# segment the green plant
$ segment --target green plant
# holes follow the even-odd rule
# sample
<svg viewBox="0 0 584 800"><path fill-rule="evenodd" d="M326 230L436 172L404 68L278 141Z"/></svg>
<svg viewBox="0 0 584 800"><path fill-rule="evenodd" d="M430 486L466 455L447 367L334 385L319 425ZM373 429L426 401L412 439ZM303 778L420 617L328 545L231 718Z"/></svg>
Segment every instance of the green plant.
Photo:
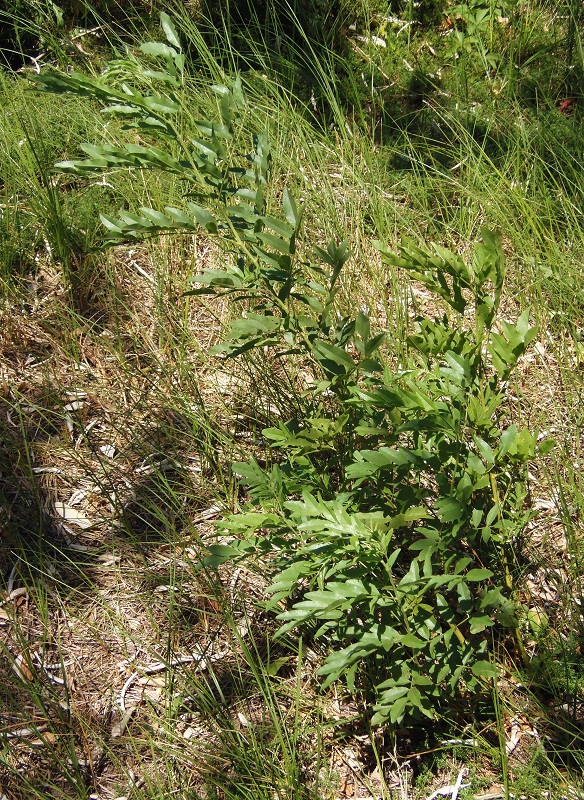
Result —
<svg viewBox="0 0 584 800"><path fill-rule="evenodd" d="M469 59L473 56L477 56L485 74L489 75L498 66L501 56L494 52L494 32L497 20L512 9L515 0L506 0L502 3L495 0L469 0L469 2L458 4L448 9L447 13L455 22L452 34L452 43L450 53L459 63L459 67L463 74L465 93L468 100L468 78L466 74L470 65Z"/></svg>
<svg viewBox="0 0 584 800"><path fill-rule="evenodd" d="M250 493L250 507L221 521L220 532L234 535L231 544L214 544L203 564L210 569L232 558L256 557L272 571L269 608L280 610L280 636L299 628L327 641L331 652L319 671L325 686L341 678L373 699L373 724L436 717L457 694L481 692L498 673L488 647L501 627L512 632L519 655L523 654L513 598L514 544L530 515L526 479L527 462L551 446L511 423L504 411L507 385L516 363L536 334L525 311L514 324L497 318L505 273L500 237L484 228L470 263L442 247L422 248L408 243L395 253L379 242L377 246L387 267L404 271L432 292L448 312L436 317L418 317L409 340L407 361L398 367L384 361L381 348L390 331L373 332L367 313L345 314L339 299L340 277L350 256L348 242L334 242L307 252L297 247L303 214L286 188L275 212L269 207L270 146L267 132L255 135L253 153L233 163L232 142L246 102L241 78L213 87L220 101L221 119L195 121L195 135L179 126L184 63L177 34L167 14L160 15L168 43L142 44L142 52L160 62L154 71L137 59L123 62L126 77L119 90L106 81L78 75L40 74L36 83L48 91L77 93L106 103L105 112L121 116L147 140L145 144L83 146L89 160L60 162L58 169L82 175L105 169L157 169L179 177L184 205L101 217L113 244L166 232L189 233L202 230L222 242L225 264L194 276L193 295L227 295L244 309L214 353L230 358L268 347L276 358L301 363L313 377L296 418L264 431L274 462L263 468L254 459L234 466ZM167 148L148 143L158 138Z"/></svg>
<svg viewBox="0 0 584 800"><path fill-rule="evenodd" d="M371 336L368 318L362 313L352 320L333 313L336 279L347 257L346 244L316 251L330 268L329 283L310 286L314 293L297 298L317 312L309 321L293 309L282 315L264 293L271 330L258 336L259 320L239 319L221 350L233 356L250 345L273 345L276 330L288 346L301 349L318 379L310 390L321 399L316 413L263 432L275 448L283 450L287 457L267 471L255 463L235 465L250 490L254 510L226 519L221 528L237 535L239 544L212 546L209 565L250 549L271 552L275 568L270 607L291 599L290 607L279 615L282 634L301 626L333 643L333 650L319 671L326 685L344 676L352 690L357 684L374 691L374 723L400 723L405 717L434 716L444 700L458 693L463 686L474 692L498 670L489 662L488 647L494 623L517 630L512 594L511 545L527 520L525 467L538 448L533 434L504 422L505 383L534 334L525 312L514 326L502 321L500 334L492 331L503 283L503 258L498 238L485 230L471 266L441 247L430 251L408 246L397 256L379 246L387 262L411 272L459 315L458 325L446 319L419 319L410 341L413 354L407 367L393 371L373 358L384 335ZM474 328L465 329L463 314L473 312Z"/></svg>

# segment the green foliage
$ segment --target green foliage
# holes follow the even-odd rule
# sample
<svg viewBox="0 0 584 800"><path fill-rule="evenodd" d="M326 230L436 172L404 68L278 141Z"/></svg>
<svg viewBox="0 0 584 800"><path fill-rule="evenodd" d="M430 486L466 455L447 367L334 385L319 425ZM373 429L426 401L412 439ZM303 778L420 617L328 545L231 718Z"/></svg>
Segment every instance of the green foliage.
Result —
<svg viewBox="0 0 584 800"><path fill-rule="evenodd" d="M39 88L94 98L143 136L143 144L84 146L87 160L60 162L59 169L81 175L118 168L161 170L181 178L183 205L101 217L112 243L168 232L203 231L223 244L225 264L194 276L192 295L227 295L245 307L214 352L227 359L267 346L279 359L300 359L315 378L305 394L307 412L263 432L275 459L266 469L252 461L234 466L251 496L248 510L223 519L219 529L234 536L232 543L212 546L204 565L211 568L234 558L259 558L272 569L269 608L278 610L279 637L298 629L325 640L331 652L319 671L324 686L341 679L373 699L372 723L382 724L437 717L455 695L479 693L498 673L489 647L497 631L507 628L522 651L513 596L511 546L528 519L526 476L528 462L551 446L509 422L505 412L507 381L535 334L526 311L515 324L497 318L505 272L500 236L484 228L470 264L444 248L404 244L397 253L378 242L383 262L421 282L447 307L448 315L418 318L408 342L409 359L398 368L384 362L383 347L392 331L373 331L367 314L348 315L339 307L339 278L350 257L349 243L333 241L307 255L296 248L303 215L290 190L284 189L277 208L268 208L266 189L270 180L270 143L266 132L256 134L252 153L232 163L230 146L247 100L240 79L215 87L221 119L196 121L197 135L185 135L179 126L184 65L179 39L168 15L161 15L166 42L143 44L142 53L158 62L155 71L137 59L123 63L127 77L118 89L104 76L98 80L78 74L38 76ZM146 82L161 87L146 94L135 87Z"/></svg>
<svg viewBox="0 0 584 800"><path fill-rule="evenodd" d="M261 552L272 547L274 570L270 607L291 599L290 607L280 614L280 636L298 627L324 638L334 647L320 671L325 685L343 677L351 689L361 686L375 693L373 723L401 723L406 717L435 716L445 700L463 689L477 693L485 680L498 674L487 653L493 625L517 629L515 610L510 594L509 545L527 520L525 469L538 450L533 434L504 423L505 382L535 333L524 313L515 326L502 321L502 334L493 332L503 280L503 259L499 238L485 230L471 266L441 247L427 250L405 245L397 255L379 246L387 263L411 271L459 314L457 325L446 319L419 319L410 341L413 354L407 367L396 371L382 365L378 353L384 334L371 335L369 320L362 312L354 320L335 313L335 284L346 255L346 245L328 245L329 284L314 284L320 297L293 292L314 313L306 315L292 306L285 310L276 302L283 279L261 288L261 311L236 322L222 351L233 357L251 346L273 345L280 354L302 351L317 379L309 392L321 400L318 414L263 431L271 446L284 452L283 459L268 472L253 464L235 466L250 491L253 506L265 514L234 515L222 527L241 539ZM464 329L464 312L474 314L474 329ZM212 547L209 565L220 553Z"/></svg>
<svg viewBox="0 0 584 800"><path fill-rule="evenodd" d="M417 354L405 368L394 372L373 359L383 337L370 335L368 319L361 313L355 320L341 317L306 341L293 339L319 377L311 391L322 398L320 414L263 432L286 457L268 472L247 464L236 466L250 490L253 504L266 512L263 518L235 515L224 526L248 543L263 529L263 543L272 546L275 569L270 607L292 597L290 608L279 614L282 635L300 626L333 643L333 651L320 670L325 686L343 676L352 690L357 684L375 692L374 723L401 723L406 717L435 716L446 700L464 689L477 693L485 680L498 674L487 653L493 625L516 628L515 608L510 598L509 545L530 515L524 510L526 464L536 455L536 441L529 432L504 423L505 382L534 334L524 314L515 326L503 322L504 335L492 333L503 279L503 261L499 238L485 230L471 267L444 249L424 250L410 246L395 255L381 247L386 262L410 271L460 314L458 326L446 319L419 319L410 343ZM293 310L279 325L280 332L298 330ZM464 330L463 314L474 311L475 330ZM246 321L235 328L240 338L257 326ZM272 331L256 344L275 344ZM324 399L328 392L337 400L331 411ZM340 262L331 257L332 279ZM328 293L323 303L330 309L333 302Z"/></svg>
<svg viewBox="0 0 584 800"><path fill-rule="evenodd" d="M510 13L515 4L515 0L506 0L499 2L492 0L470 0L466 3L462 3L449 8L448 13L455 22L453 32L450 53L458 62L459 69L464 73L469 69L469 57L475 57L484 71L488 74L498 66L501 56L493 49L494 39L494 33L498 20ZM468 79L465 73L464 80L466 94L468 94Z"/></svg>

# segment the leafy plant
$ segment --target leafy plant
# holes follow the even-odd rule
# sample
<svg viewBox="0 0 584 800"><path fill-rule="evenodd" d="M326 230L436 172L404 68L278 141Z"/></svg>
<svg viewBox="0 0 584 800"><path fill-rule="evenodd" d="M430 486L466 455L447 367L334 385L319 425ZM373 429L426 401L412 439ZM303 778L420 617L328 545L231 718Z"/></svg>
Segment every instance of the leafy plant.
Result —
<svg viewBox="0 0 584 800"><path fill-rule="evenodd" d="M493 52L493 34L496 21L512 9L515 4L512 0L505 0L501 3L494 0L468 0L468 2L458 4L448 9L448 16L456 21L453 32L452 54L462 62L461 67L466 70L468 56L474 53L479 56L487 72L497 67L500 57Z"/></svg>
<svg viewBox="0 0 584 800"><path fill-rule="evenodd" d="M263 432L274 456L267 468L252 460L233 467L249 490L249 507L221 521L220 532L233 535L232 543L212 545L203 563L208 569L234 558L258 558L272 570L269 606L282 622L279 637L299 628L327 642L331 652L319 670L324 686L341 679L373 697L373 724L400 724L406 719L434 718L455 695L479 692L497 672L489 647L497 630L508 628L522 656L513 596L513 545L529 517L526 471L528 462L551 445L509 422L505 410L507 385L514 368L535 335L526 310L514 324L498 319L504 276L504 260L499 236L484 228L470 264L445 248L403 245L397 253L377 243L383 262L422 283L445 305L443 317L418 317L408 343L408 361L397 368L385 360L382 348L391 331L373 331L368 314L346 315L339 301L339 278L350 257L349 243L333 241L305 256L296 246L303 218L290 190L284 189L277 209L269 209L270 146L267 132L256 134L252 153L232 162L231 146L247 99L240 78L213 88L219 98L220 120L196 120L193 133L179 125L184 64L179 39L168 15L160 15L167 42L142 44L142 53L158 62L155 70L136 58L117 63L115 88L106 74L97 80L76 73L40 75L35 81L44 90L89 96L105 104L104 113L121 115L147 142L118 147L85 145L86 160L61 162L56 168L79 175L120 168L163 170L181 179L184 201L181 207L147 208L102 217L112 244L166 232L203 232L224 244L224 264L193 277L192 295L227 295L244 308L214 353L230 359L267 346L278 359L301 360L314 379L304 396L304 413Z"/></svg>
<svg viewBox="0 0 584 800"><path fill-rule="evenodd" d="M503 285L503 258L499 238L485 229L470 266L445 249L406 246L396 255L379 245L386 263L405 269L447 303L459 318L455 326L447 319L418 319L410 340L411 362L395 371L373 359L383 335L371 336L368 319L361 313L353 320L340 316L306 342L296 339L320 379L311 390L323 399L319 413L263 432L286 456L268 472L254 463L235 465L250 491L253 510L224 521L223 530L236 534L239 544L213 546L206 564L213 565L241 550L272 551L275 569L269 608L288 600L290 606L278 615L283 624L278 636L302 626L333 644L333 650L319 671L325 686L343 676L351 689L358 685L374 690L374 723L401 723L406 717L435 716L445 700L465 689L477 693L485 679L498 674L487 652L494 624L512 629L521 654L512 594L511 545L527 520L525 468L539 449L532 434L504 422L505 385L516 363L535 334L525 312L514 326L502 321L500 333L492 331ZM330 285L322 304L330 308L334 277L339 269L338 249L329 246ZM284 332L296 329L293 310L283 321ZM246 324L238 322L233 333L241 340ZM474 327L466 330L464 316L472 311ZM331 410L324 397L328 392L337 400ZM266 336L257 344L274 344Z"/></svg>

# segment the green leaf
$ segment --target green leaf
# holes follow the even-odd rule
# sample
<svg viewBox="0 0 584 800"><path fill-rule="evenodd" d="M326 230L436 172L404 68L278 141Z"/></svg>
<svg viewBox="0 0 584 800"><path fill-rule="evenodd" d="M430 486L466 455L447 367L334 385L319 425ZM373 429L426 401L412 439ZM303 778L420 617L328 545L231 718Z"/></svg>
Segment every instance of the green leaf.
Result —
<svg viewBox="0 0 584 800"><path fill-rule="evenodd" d="M442 247L435 245L431 248L421 248L409 243L401 247L399 254L395 254L379 241L372 244L381 252L384 262L410 271L413 278L420 281L450 304L458 313L464 313L467 305L463 290L472 287L472 275L460 257Z"/></svg>
<svg viewBox="0 0 584 800"><path fill-rule="evenodd" d="M243 202L241 202L236 205L232 205L226 206L225 211L229 214L230 218L237 220L240 219L253 225L259 220L261 219L260 215L256 213L255 207Z"/></svg>
<svg viewBox="0 0 584 800"><path fill-rule="evenodd" d="M174 88L180 88L180 83L177 78L170 74L159 70L144 70L143 75L154 80L163 82L168 86ZM111 111L115 111L115 106L111 106L106 110ZM105 113L106 109L103 110Z"/></svg>
<svg viewBox="0 0 584 800"><path fill-rule="evenodd" d="M416 650L420 650L426 646L426 642L413 634L409 634L403 635L400 639L401 644L406 647Z"/></svg>
<svg viewBox="0 0 584 800"><path fill-rule="evenodd" d="M365 345L365 349L364 352L366 357L369 358L379 347L385 338L387 333L383 332L368 340Z"/></svg>
<svg viewBox="0 0 584 800"><path fill-rule="evenodd" d="M516 454L525 461L534 458L536 449L536 440L529 430L523 429L517 433L515 441Z"/></svg>
<svg viewBox="0 0 584 800"><path fill-rule="evenodd" d="M147 42L140 45L140 49L144 54L156 57L162 56L168 58L173 58L177 55L177 51L173 48L161 42Z"/></svg>
<svg viewBox="0 0 584 800"><path fill-rule="evenodd" d="M465 576L465 580L472 582L475 582L487 580L492 577L494 573L491 570L485 569L476 568L469 571Z"/></svg>
<svg viewBox="0 0 584 800"><path fill-rule="evenodd" d="M160 12L160 18L161 24L167 40L170 44L174 46L177 50L181 49L180 41L178 35L169 15L164 12Z"/></svg>
<svg viewBox="0 0 584 800"><path fill-rule="evenodd" d="M358 366L360 371L364 374L370 374L383 371L382 365L377 361L373 359L367 358L359 362Z"/></svg>
<svg viewBox="0 0 584 800"><path fill-rule="evenodd" d="M415 708L420 708L422 704L422 696L419 690L416 686L412 686L408 692L407 698L409 703Z"/></svg>
<svg viewBox="0 0 584 800"><path fill-rule="evenodd" d="M472 635L483 632L487 627L490 627L494 624L492 619L488 615L477 613L471 615L469 620L470 631Z"/></svg>
<svg viewBox="0 0 584 800"><path fill-rule="evenodd" d="M395 709L395 717L392 722L397 721L408 703L408 696L409 688L405 686L394 686L384 691L378 704L374 707L376 711L371 721L373 725L385 723L391 716L392 709ZM388 683L394 683L393 680L377 686L378 690Z"/></svg>
<svg viewBox="0 0 584 800"><path fill-rule="evenodd" d="M287 220L294 229L298 228L300 221L300 216L294 198L286 186L283 192L283 208Z"/></svg>
<svg viewBox="0 0 584 800"><path fill-rule="evenodd" d="M202 565L210 569L216 569L221 565L236 558L243 557L242 549L227 545L216 544L209 547L209 555L202 559Z"/></svg>
<svg viewBox="0 0 584 800"><path fill-rule="evenodd" d="M289 656L283 656L272 661L270 660L266 666L266 671L269 676L274 677L276 676L280 669L290 663L291 659Z"/></svg>
<svg viewBox="0 0 584 800"><path fill-rule="evenodd" d="M211 214L205 209L189 201L188 208L193 214L198 224L210 233L216 234L218 231L218 224Z"/></svg>
<svg viewBox="0 0 584 800"><path fill-rule="evenodd" d="M331 288L335 283L342 268L351 255L348 245L348 241L346 240L337 245L333 239L329 244L326 251L316 245L314 250L321 260L333 267L333 272L331 278Z"/></svg>
<svg viewBox="0 0 584 800"><path fill-rule="evenodd" d="M478 528L480 525L483 518L483 509L476 508L472 510L471 519L471 523L474 528Z"/></svg>
<svg viewBox="0 0 584 800"><path fill-rule="evenodd" d="M469 557L462 557L457 560L454 570L454 574L460 574L473 560Z"/></svg>
<svg viewBox="0 0 584 800"><path fill-rule="evenodd" d="M294 229L289 225L271 216L264 216L261 218L266 227L273 231L284 239L289 240L294 236Z"/></svg>
<svg viewBox="0 0 584 800"><path fill-rule="evenodd" d="M552 438L546 438L538 444L538 452L540 456L545 456L551 452L557 445L556 441Z"/></svg>
<svg viewBox="0 0 584 800"><path fill-rule="evenodd" d="M467 459L467 464L470 469L479 475L482 475L487 471L483 463L478 456L474 452L469 452Z"/></svg>
<svg viewBox="0 0 584 800"><path fill-rule="evenodd" d="M237 274L223 270L219 270L207 269L204 273L197 275L190 279L190 282L212 287L233 288L239 288L243 286L243 282Z"/></svg>
<svg viewBox="0 0 584 800"><path fill-rule="evenodd" d="M446 522L452 522L460 519L464 513L464 508L457 499L450 497L444 497L438 499L435 504L438 515L441 521Z"/></svg>
<svg viewBox="0 0 584 800"><path fill-rule="evenodd" d="M409 701L407 696L396 699L396 700L391 706L389 711L390 721L394 724L399 723L403 718L405 709L407 706Z"/></svg>
<svg viewBox="0 0 584 800"><path fill-rule="evenodd" d="M472 673L477 677L484 678L491 678L496 679L500 674L500 670L490 662L485 660L479 660L474 663L471 668Z"/></svg>
<svg viewBox="0 0 584 800"><path fill-rule="evenodd" d="M486 441L479 436L475 436L474 440L478 450L484 461L491 467L495 462L495 453Z"/></svg>
<svg viewBox="0 0 584 800"><path fill-rule="evenodd" d="M167 228L172 226L172 220L167 216L156 210L144 207L140 207L139 210L145 218L161 228Z"/></svg>
<svg viewBox="0 0 584 800"><path fill-rule="evenodd" d="M283 239L265 231L256 234L256 237L264 244L282 254L290 254L291 250L289 241Z"/></svg>
<svg viewBox="0 0 584 800"><path fill-rule="evenodd" d="M198 139L194 137L191 137L190 141L203 155L207 156L214 161L217 159L218 155L216 150L209 146L209 144Z"/></svg>
<svg viewBox="0 0 584 800"><path fill-rule="evenodd" d="M501 436L499 442L499 447L498 451L499 457L504 457L510 449L514 448L517 434L517 427L512 423Z"/></svg>
<svg viewBox="0 0 584 800"><path fill-rule="evenodd" d="M510 600L506 598L502 598L499 607L496 611L496 618L499 623L505 627L514 628L518 627L519 623L516 614L515 615L516 608L515 604Z"/></svg>
<svg viewBox="0 0 584 800"><path fill-rule="evenodd" d="M455 382L461 386L466 384L470 379L470 365L468 359L465 358L451 351L449 351L444 354L445 359L449 365L448 373Z"/></svg>
<svg viewBox="0 0 584 800"><path fill-rule="evenodd" d="M180 104L168 98L163 96L149 96L144 98L144 104L150 109L158 113L170 113L174 114L180 112Z"/></svg>
<svg viewBox="0 0 584 800"><path fill-rule="evenodd" d="M186 228L195 228L192 218L187 215L186 213L179 209L172 207L166 206L165 210L169 216L177 226L180 226Z"/></svg>
<svg viewBox="0 0 584 800"><path fill-rule="evenodd" d="M320 341L316 341L313 347L313 352L316 358L327 371L337 374L345 374L351 371L355 368L355 364L352 358L344 349L326 342Z"/></svg>
<svg viewBox="0 0 584 800"><path fill-rule="evenodd" d="M107 229L117 234L122 234L122 231L119 225L118 221L113 218L100 213L99 216L102 223Z"/></svg>
<svg viewBox="0 0 584 800"><path fill-rule="evenodd" d="M414 452L402 447L393 448L385 447L381 447L375 451L360 451L355 455L372 464L377 468L393 465L394 466L419 466L422 462L421 458ZM421 518L422 517L409 517L406 512L405 520ZM415 513L419 510L416 506Z"/></svg>
<svg viewBox="0 0 584 800"><path fill-rule="evenodd" d="M549 627L549 619L547 614L541 609L533 607L529 607L527 614L527 621L532 632L535 636L539 636L547 631Z"/></svg>
<svg viewBox="0 0 584 800"><path fill-rule="evenodd" d="M232 134L228 127L218 122L212 121L196 121L194 124L202 134L212 138L216 137L222 139L232 139Z"/></svg>

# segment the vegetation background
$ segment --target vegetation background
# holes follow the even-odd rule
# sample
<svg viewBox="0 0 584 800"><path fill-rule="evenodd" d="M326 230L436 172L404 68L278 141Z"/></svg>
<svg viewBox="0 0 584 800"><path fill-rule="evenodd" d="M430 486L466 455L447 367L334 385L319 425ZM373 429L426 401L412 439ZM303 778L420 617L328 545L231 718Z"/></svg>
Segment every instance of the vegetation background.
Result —
<svg viewBox="0 0 584 800"><path fill-rule="evenodd" d="M0 14L0 315L0 794L6 798L429 798L576 798L584 796L582 724L584 720L582 479L583 47L581 2L537 0L393 2L132 3L11 0ZM329 670L362 629L385 621L371 586L419 584L447 574L443 612L438 584L424 585L416 605L441 625L424 639L412 594L399 593L403 625L416 624L398 640ZM488 666L425 684L425 646L455 628ZM415 515L392 523L393 539L376 538L389 515L417 500L437 521L439 551L427 576L408 572L432 523ZM481 431L472 424L473 397L497 397ZM363 471L389 446L409 461ZM430 397L444 425L460 418L447 435L428 427ZM406 694L394 673L399 645L410 669ZM436 502L454 494L466 509L448 517ZM129 98L127 108L103 114L115 91ZM483 605L485 591L500 590L505 602ZM400 536L401 551L386 569L387 554ZM381 408L380 390L393 391L390 406ZM367 592L347 594L366 575ZM314 526L331 512L336 526ZM146 115L141 98L156 98Z"/></svg>

